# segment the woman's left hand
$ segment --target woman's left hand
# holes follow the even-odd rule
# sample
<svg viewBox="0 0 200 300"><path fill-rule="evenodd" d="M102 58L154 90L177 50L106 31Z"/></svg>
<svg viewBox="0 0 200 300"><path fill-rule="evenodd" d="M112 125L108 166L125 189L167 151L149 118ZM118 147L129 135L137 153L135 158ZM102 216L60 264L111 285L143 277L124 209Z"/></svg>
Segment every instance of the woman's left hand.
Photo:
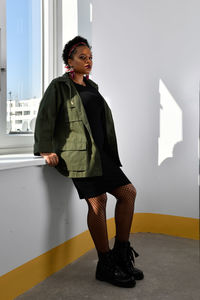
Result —
<svg viewBox="0 0 200 300"><path fill-rule="evenodd" d="M40 153L41 156L45 158L46 162L51 166L55 166L58 165L59 161L58 155L55 153Z"/></svg>

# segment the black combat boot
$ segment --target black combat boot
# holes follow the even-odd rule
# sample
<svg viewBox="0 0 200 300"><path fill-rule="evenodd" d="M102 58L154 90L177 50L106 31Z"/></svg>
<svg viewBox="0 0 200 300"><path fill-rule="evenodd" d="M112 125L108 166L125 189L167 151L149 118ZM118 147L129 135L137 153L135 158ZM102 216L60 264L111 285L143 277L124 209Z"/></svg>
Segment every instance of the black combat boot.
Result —
<svg viewBox="0 0 200 300"><path fill-rule="evenodd" d="M135 260L134 259L134 254L136 258L138 256L140 255L130 246L130 242L129 241L123 242L119 241L115 236L115 243L113 248L112 251L117 264L118 264L122 271L129 274L129 275L134 277L136 280L140 280L144 278L144 275L142 271L134 267Z"/></svg>
<svg viewBox="0 0 200 300"><path fill-rule="evenodd" d="M128 274L123 272L120 268L116 263L111 250L107 251L109 252L102 253L98 253L99 257L99 260L97 264L96 273L96 279L101 281L105 281L117 286L122 287L130 288L135 286L136 282L134 278Z"/></svg>

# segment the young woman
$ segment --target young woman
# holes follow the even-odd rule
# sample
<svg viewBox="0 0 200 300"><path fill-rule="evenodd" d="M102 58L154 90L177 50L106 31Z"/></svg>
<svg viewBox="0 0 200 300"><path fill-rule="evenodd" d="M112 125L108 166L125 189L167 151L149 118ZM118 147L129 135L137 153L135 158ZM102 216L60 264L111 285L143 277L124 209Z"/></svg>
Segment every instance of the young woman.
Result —
<svg viewBox="0 0 200 300"><path fill-rule="evenodd" d="M122 166L118 154L117 143L111 110L98 90L97 84L88 77L92 67L92 57L91 48L87 40L77 35L65 45L62 55L67 71L64 75L53 80L47 89L41 101L36 122L35 135L34 154L43 156L49 165L55 167L63 175L71 178L77 190L80 199L85 199L88 205L88 215L87 220L90 233L95 245L99 259L96 270L96 279L108 282L115 285L125 287L135 287L136 281L144 277L143 272L134 266L134 255L138 256L137 252L130 246L129 237L134 210L134 204L136 196L136 189L120 168ZM116 198L115 217L116 230L115 243L112 251L109 247L106 219L106 212L107 192L111 194Z"/></svg>

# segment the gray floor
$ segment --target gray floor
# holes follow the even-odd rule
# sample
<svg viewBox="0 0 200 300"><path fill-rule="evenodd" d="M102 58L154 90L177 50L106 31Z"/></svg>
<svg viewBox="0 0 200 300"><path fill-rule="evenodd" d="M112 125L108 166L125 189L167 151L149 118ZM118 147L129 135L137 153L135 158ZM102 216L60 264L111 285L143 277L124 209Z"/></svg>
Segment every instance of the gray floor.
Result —
<svg viewBox="0 0 200 300"><path fill-rule="evenodd" d="M144 271L145 278L137 283L134 288L122 288L113 286L105 282L96 281L94 276L96 267L97 259L96 251L92 250L77 260L56 273L22 295L15 299L20 300L30 299L36 300L53 299L60 300L64 299L69 300L99 299L132 300L164 300L168 299L173 300L200 300L200 272L199 249L199 242L193 240L159 234L145 233L131 234L130 240L133 247L139 253L139 257L137 257L135 266L140 268ZM114 239L110 240L110 247L112 247Z"/></svg>

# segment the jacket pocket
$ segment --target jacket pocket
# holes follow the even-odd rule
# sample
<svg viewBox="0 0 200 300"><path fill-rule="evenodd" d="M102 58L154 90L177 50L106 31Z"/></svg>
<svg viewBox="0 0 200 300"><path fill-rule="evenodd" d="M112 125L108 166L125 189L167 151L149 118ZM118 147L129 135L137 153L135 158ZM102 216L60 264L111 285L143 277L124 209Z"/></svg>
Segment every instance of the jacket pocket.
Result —
<svg viewBox="0 0 200 300"><path fill-rule="evenodd" d="M68 119L66 121L68 122L81 121L82 119L80 115L75 107L70 108L72 107L70 107L68 111Z"/></svg>
<svg viewBox="0 0 200 300"><path fill-rule="evenodd" d="M62 147L62 150L70 150L68 151L75 150L86 150L87 146L86 148L86 142L87 144L86 140L77 140L73 139L75 140L69 141Z"/></svg>
<svg viewBox="0 0 200 300"><path fill-rule="evenodd" d="M61 158L64 160L68 170L71 171L84 171L87 169L88 161L88 157L87 144L85 140L76 140L78 141L69 142L64 145L60 154Z"/></svg>

